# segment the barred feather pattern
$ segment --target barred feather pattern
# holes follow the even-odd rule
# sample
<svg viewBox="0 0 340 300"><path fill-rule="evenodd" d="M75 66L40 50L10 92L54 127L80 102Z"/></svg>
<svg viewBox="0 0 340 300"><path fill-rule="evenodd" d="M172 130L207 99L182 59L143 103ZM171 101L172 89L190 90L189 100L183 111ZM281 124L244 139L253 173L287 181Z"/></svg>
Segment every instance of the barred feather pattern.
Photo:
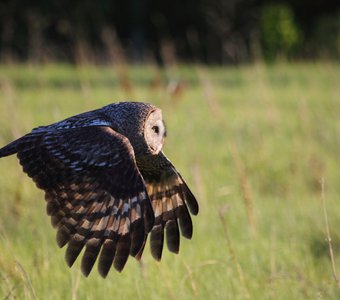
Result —
<svg viewBox="0 0 340 300"><path fill-rule="evenodd" d="M42 132L24 137L18 145L18 157L26 173L36 182L37 186L45 191L45 198L47 202L47 214L51 216L52 225L57 228L57 243L61 247L67 244L66 259L68 265L72 266L81 251L85 247L81 265L82 272L87 276L91 271L96 260L99 255L98 268L100 273L104 278L109 271L112 264L119 272L123 269L129 255L136 256L142 247L144 242L145 236L152 228L154 217L151 205L143 181L135 164L133 156L133 150L125 138L121 137L111 129L103 127L91 127L86 129L82 128L55 132ZM112 155L110 150L113 146L118 152Z"/></svg>
<svg viewBox="0 0 340 300"><path fill-rule="evenodd" d="M188 210L195 216L198 212L198 205L197 201L181 176L175 168L161 151L157 157L153 159L153 164L146 159L137 161L138 165L146 184L148 194L150 198L155 217L155 222L150 234L150 244L152 256L157 260L161 260L164 241L164 233L165 233L168 250L174 253L178 253L180 245L180 230L183 237L191 239L193 231L192 221Z"/></svg>
<svg viewBox="0 0 340 300"><path fill-rule="evenodd" d="M130 254L140 260L149 234L152 257L161 260L165 236L168 248L171 252L178 253L180 245L180 232L184 238L191 238L193 231L190 213L194 215L198 214L198 203L181 176L162 151L166 131L160 110L150 104L137 102L122 102L108 105L100 109L80 114L50 125L37 127L28 134L14 141L0 149L0 158L16 153L24 171L33 179L37 186L45 191L46 209L52 224L57 230L57 244L61 247L67 246L65 255L67 264L71 267L82 251L81 269L85 277L89 275L96 261L100 275L106 277L112 265L117 271L122 271Z"/></svg>
<svg viewBox="0 0 340 300"><path fill-rule="evenodd" d="M70 129L77 128L81 128L93 126L109 126L113 124L105 114L103 108L92 111L87 112L74 116L68 118L62 121L46 126L40 126L32 130L32 133L36 133L48 131L53 130Z"/></svg>

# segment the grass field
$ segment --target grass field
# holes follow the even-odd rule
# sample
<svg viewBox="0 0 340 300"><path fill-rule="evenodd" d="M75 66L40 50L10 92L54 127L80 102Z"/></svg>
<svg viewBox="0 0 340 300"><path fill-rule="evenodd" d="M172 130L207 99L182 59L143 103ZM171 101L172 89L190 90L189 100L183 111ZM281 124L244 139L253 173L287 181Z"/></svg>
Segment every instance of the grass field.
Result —
<svg viewBox="0 0 340 300"><path fill-rule="evenodd" d="M230 68L177 67L161 73L151 66L125 68L53 66L0 66L0 146L40 125L48 124L87 110L94 109L115 101L130 99L151 102L162 108L168 130L165 152L186 179L200 203L200 214L194 218L194 235L191 241L182 239L179 255L171 254L166 248L160 263L153 260L147 246L141 264L131 257L121 275L112 270L104 281L94 269L88 278L82 276L78 261L70 270L64 261L64 250L56 247L55 232L45 211L44 195L22 171L15 157L0 159L0 299L340 299L340 289L333 275L340 271L340 65L328 63L287 65L283 64L270 66L258 65ZM333 265L330 258L326 232L325 214L328 219L334 257Z"/></svg>

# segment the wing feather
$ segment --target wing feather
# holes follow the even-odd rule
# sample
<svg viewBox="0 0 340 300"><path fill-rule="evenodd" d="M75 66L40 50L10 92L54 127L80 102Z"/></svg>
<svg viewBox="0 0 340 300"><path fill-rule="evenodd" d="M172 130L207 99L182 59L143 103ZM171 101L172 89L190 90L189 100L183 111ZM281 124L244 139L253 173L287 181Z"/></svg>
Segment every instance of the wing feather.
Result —
<svg viewBox="0 0 340 300"><path fill-rule="evenodd" d="M19 160L25 172L36 182L37 186L45 191L46 206L47 214L51 216L52 225L57 228L57 244L62 247L68 244L65 256L67 264L71 266L85 247L81 265L82 272L87 276L91 271L99 256L98 268L101 275L105 278L112 265L119 271L123 269L130 253L135 257L142 249L147 234L152 228L154 221L154 217L150 201L141 175L137 167L132 146L127 139L108 127L97 126L80 128L59 128L50 131L44 128L34 131L20 139L15 146Z"/></svg>
<svg viewBox="0 0 340 300"><path fill-rule="evenodd" d="M196 215L199 209L197 201L180 174L162 152L156 155L135 158L134 152L129 140L112 129L107 118L98 111L85 113L48 126L37 127L30 133L0 149L0 157L16 153L24 170L35 182L37 186L45 191L46 209L52 224L57 230L56 239L60 247L67 245L65 256L68 265L71 267L81 252L85 248L81 263L81 270L87 277L98 259L98 272L105 278L113 265L119 272L123 269L130 254L140 260L142 255L149 231L151 252L155 259L160 260L162 256L164 238L170 252L178 253L180 244L180 234L186 238L192 238L193 228L190 213Z"/></svg>
<svg viewBox="0 0 340 300"><path fill-rule="evenodd" d="M159 154L151 158L136 160L145 182L155 216L155 222L151 232L150 239L151 253L155 259L160 260L162 255L162 251L164 242L164 232L165 230L167 247L171 252L178 253L180 244L180 231L183 237L191 239L193 230L192 227L192 222L188 208L193 215L197 214L199 209L197 201L182 177L171 163L161 151Z"/></svg>

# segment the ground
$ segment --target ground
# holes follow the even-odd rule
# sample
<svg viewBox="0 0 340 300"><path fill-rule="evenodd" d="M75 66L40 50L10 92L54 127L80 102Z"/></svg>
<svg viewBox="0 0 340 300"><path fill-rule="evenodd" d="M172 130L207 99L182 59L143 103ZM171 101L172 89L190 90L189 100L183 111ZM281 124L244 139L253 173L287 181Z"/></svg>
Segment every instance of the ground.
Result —
<svg viewBox="0 0 340 300"><path fill-rule="evenodd" d="M219 68L196 66L180 66L161 71L151 66L128 66L106 67L55 65L40 66L28 65L0 66L0 146L28 132L34 127L51 123L81 112L100 107L109 103L129 99L153 103L162 109L168 131L168 135L164 151L184 177L199 201L201 213L194 218L194 235L192 240L181 239L181 252L177 256L165 249L161 263L153 260L147 245L141 264L131 257L121 275L112 269L106 279L102 279L95 268L87 279L80 273L79 261L69 270L64 260L65 249L59 249L55 241L55 232L45 211L44 195L23 172L15 157L0 159L0 299L265 299L339 299L340 291L335 278L340 271L340 97L340 64L324 63L261 65ZM335 260L330 259L325 217L327 217Z"/></svg>

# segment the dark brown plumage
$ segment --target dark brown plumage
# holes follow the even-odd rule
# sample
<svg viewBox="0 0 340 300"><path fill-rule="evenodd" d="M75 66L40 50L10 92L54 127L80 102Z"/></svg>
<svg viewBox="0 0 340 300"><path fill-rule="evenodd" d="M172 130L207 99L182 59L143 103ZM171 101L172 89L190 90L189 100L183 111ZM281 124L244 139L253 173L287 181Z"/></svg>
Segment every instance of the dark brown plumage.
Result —
<svg viewBox="0 0 340 300"><path fill-rule="evenodd" d="M36 128L26 135L0 149L0 157L16 154L24 170L34 181L38 187L44 190L47 204L47 214L51 216L52 225L57 228L57 242L60 247L67 245L66 262L71 267L81 251L85 248L81 263L82 272L87 276L91 271L98 257L98 269L103 278L107 275L112 265L119 271L123 269L129 255L140 258L149 232L151 252L155 259L161 260L164 238L164 230L168 248L171 252L178 253L180 241L179 232L186 238L192 238L192 222L187 206L192 214L198 214L198 203L179 173L162 152L162 148L165 135L165 129L160 110L149 104L134 102L123 102L109 105L97 110L84 113L50 125Z"/></svg>

